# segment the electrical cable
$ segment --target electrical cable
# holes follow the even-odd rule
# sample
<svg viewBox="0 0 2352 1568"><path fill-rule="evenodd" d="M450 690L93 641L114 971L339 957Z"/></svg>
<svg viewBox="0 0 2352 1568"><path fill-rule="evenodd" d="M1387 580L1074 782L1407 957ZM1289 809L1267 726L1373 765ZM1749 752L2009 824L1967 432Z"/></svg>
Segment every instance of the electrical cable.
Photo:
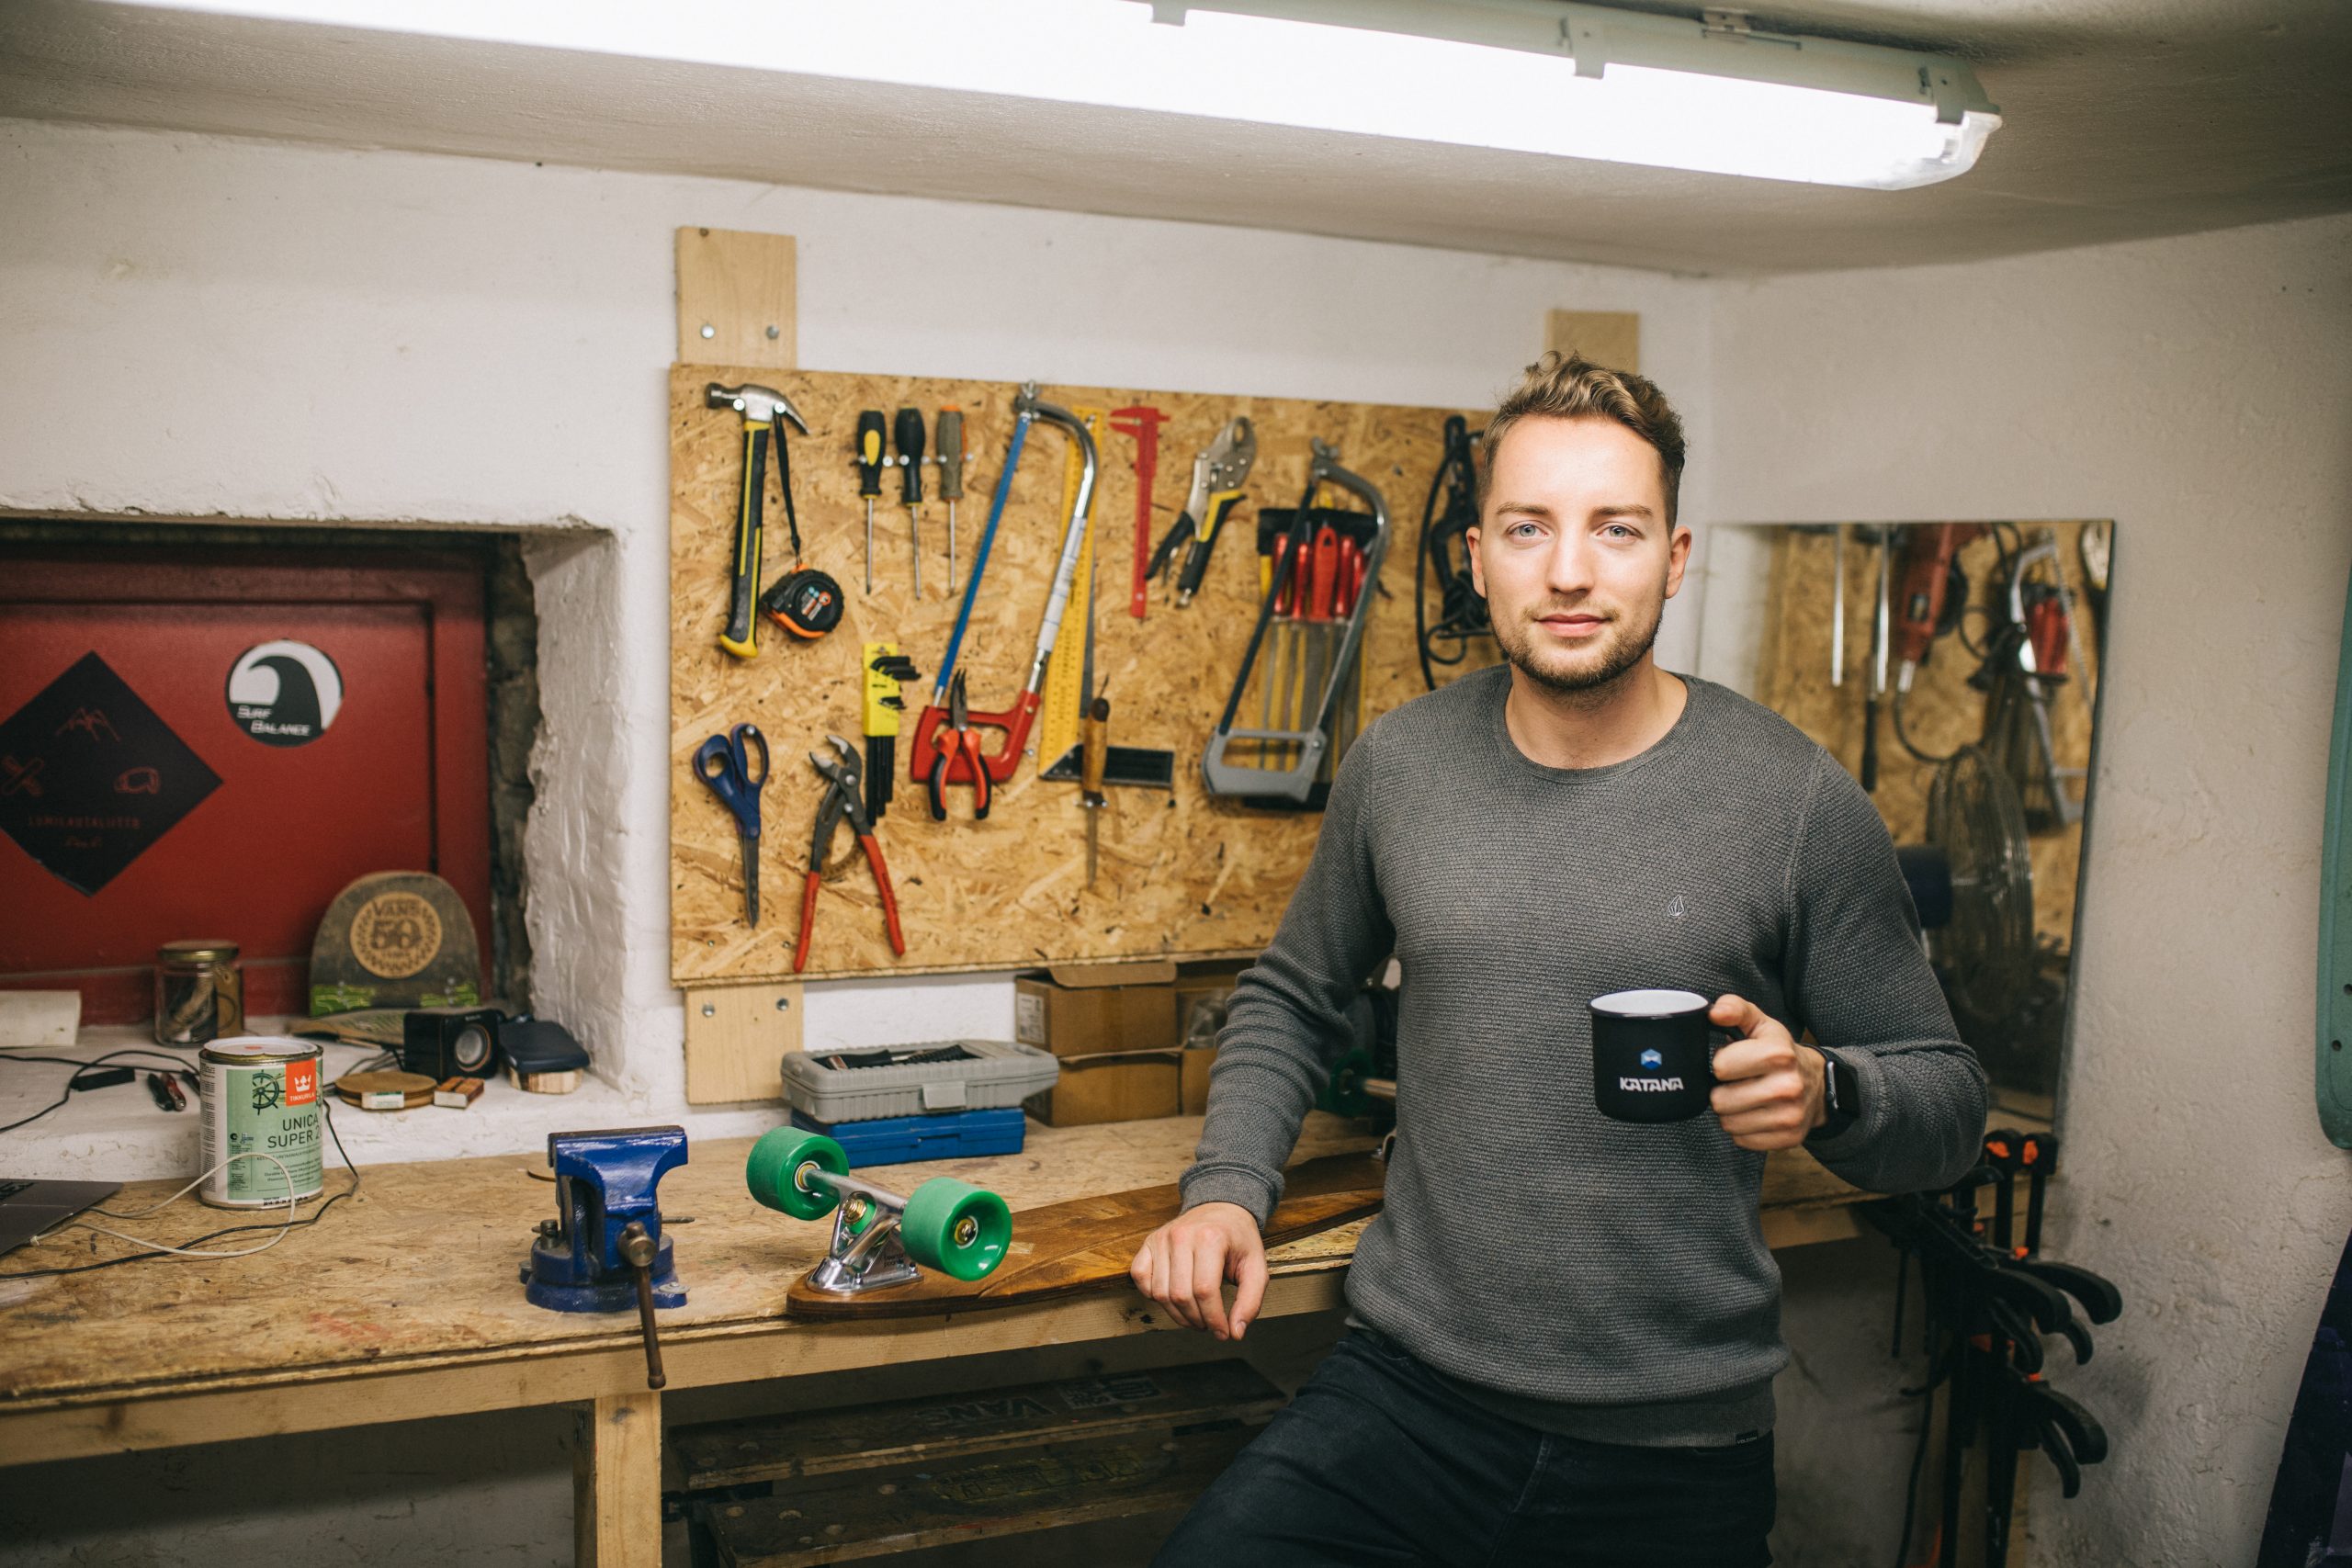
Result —
<svg viewBox="0 0 2352 1568"><path fill-rule="evenodd" d="M170 1055L163 1050L147 1047L131 1047L110 1051L88 1060L59 1056L10 1054L0 1055L0 1062L17 1063L32 1062L70 1066L77 1070L68 1078L65 1089L56 1100L27 1116L0 1126L0 1134L12 1132L61 1109L82 1086L80 1081L86 1070L128 1056L142 1056L150 1059L138 1065L152 1068L161 1060L173 1072L193 1072L192 1065L185 1059Z"/></svg>
<svg viewBox="0 0 2352 1568"><path fill-rule="evenodd" d="M352 1179L348 1187L326 1198L310 1215L277 1224L242 1224L224 1227L192 1238L178 1248L154 1252L135 1252L87 1264L0 1274L0 1281L55 1277L83 1273L166 1257L232 1235L259 1231L273 1231L283 1232L315 1225L338 1202L356 1194L361 1185L361 1175L345 1150L334 1127L331 1104L322 1098L320 1103L330 1138ZM245 1253L215 1256L239 1257Z"/></svg>
<svg viewBox="0 0 2352 1568"><path fill-rule="evenodd" d="M1448 418L1443 432L1444 450L1425 500L1415 575L1416 646L1425 682L1430 691L1436 689L1435 667L1458 665L1467 658L1470 638L1492 635L1486 602L1476 589L1468 565L1465 532L1477 525L1474 450L1482 434L1469 432L1465 421L1459 415ZM1433 626L1428 620L1429 579L1434 575L1439 590L1439 618ZM1455 565L1451 545L1464 539L1463 564ZM1438 497L1442 489L1448 495L1442 516L1439 514ZM1439 645L1450 645L1450 654Z"/></svg>

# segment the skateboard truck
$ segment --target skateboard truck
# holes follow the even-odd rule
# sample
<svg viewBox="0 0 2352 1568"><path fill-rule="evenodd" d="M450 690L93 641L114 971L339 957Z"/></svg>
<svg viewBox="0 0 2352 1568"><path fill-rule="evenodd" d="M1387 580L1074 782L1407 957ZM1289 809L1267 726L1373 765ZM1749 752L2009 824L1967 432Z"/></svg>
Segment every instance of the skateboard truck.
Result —
<svg viewBox="0 0 2352 1568"><path fill-rule="evenodd" d="M1001 1196L950 1178L933 1178L905 1196L849 1174L847 1156L838 1143L829 1137L790 1127L775 1129L757 1141L747 1162L746 1179L752 1196L763 1205L798 1219L835 1218L829 1253L808 1276L808 1288L842 1298L913 1282L921 1278L921 1264L967 1282L987 1277L1006 1256L1011 1237L1011 1213Z"/></svg>
<svg viewBox="0 0 2352 1568"><path fill-rule="evenodd" d="M663 1231L655 1192L662 1174L687 1162L687 1138L681 1126L550 1134L548 1162L554 1172L559 1218L539 1223L529 1258L520 1269L528 1302L546 1309L567 1312L616 1312L638 1308L647 1354L649 1388L661 1389L664 1382L654 1316L655 1308L684 1306L687 1292L675 1277L673 1243Z"/></svg>

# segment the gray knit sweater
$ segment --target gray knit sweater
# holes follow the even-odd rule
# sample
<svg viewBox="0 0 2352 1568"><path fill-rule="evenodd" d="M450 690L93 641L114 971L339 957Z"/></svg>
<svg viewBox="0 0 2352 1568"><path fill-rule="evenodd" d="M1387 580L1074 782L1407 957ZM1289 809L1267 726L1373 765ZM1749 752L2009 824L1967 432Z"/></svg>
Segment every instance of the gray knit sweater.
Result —
<svg viewBox="0 0 2352 1568"><path fill-rule="evenodd" d="M1614 1122L1593 1107L1587 1001L1613 989L1658 987L1740 995L1852 1063L1864 1106L1858 1124L1808 1146L1835 1174L1872 1191L1926 1190L1959 1179L1984 1128L1986 1087L1932 976L1886 829L1866 794L1823 750L1778 716L1723 687L1689 677L1686 709L1667 735L1640 755L1603 768L1555 770L1524 756L1504 724L1509 670L1498 665L1405 705L1369 726L1340 769L1311 863L1269 948L1236 986L1184 1202L1234 1201L1265 1220L1306 1111L1350 1034L1341 1016L1363 981L1394 953L1401 964L1396 1145L1382 1214L1367 1228L1346 1282L1352 1318L1385 1332L1480 1403L1539 1427L1609 1441L1717 1442L1770 1424L1770 1379L1789 1359L1779 1331L1780 1278L1758 1215L1763 1155L1737 1148L1712 1113L1665 1126Z"/></svg>

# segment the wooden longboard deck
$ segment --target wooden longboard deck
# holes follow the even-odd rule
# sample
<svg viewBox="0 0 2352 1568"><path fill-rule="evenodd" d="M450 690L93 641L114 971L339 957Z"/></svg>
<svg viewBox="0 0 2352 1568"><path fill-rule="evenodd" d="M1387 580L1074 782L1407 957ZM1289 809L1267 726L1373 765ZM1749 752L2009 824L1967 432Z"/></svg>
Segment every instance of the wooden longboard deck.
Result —
<svg viewBox="0 0 2352 1568"><path fill-rule="evenodd" d="M1048 1205L1012 1214L1012 1237L1005 1260L989 1276L978 1281L959 1281L925 1269L922 1280L851 1297L818 1292L799 1280L788 1291L786 1314L802 1319L865 1319L918 1316L1026 1303L1128 1283L1128 1268L1144 1239L1180 1213L1180 1188L1172 1183ZM1284 1195L1262 1232L1269 1247L1370 1215L1381 1207L1385 1169L1367 1153L1314 1158L1286 1171Z"/></svg>

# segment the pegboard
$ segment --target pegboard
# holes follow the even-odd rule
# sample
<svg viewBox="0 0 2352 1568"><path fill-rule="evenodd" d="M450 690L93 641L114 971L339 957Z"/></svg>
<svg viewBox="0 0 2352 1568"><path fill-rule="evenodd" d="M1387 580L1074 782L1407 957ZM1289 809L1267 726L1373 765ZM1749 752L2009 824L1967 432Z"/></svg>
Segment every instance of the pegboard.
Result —
<svg viewBox="0 0 2352 1568"><path fill-rule="evenodd" d="M1315 436L1337 447L1340 463L1384 490L1392 527L1362 657L1365 720L1424 691L1414 644L1413 593L1421 513L1442 454L1442 427L1453 410L1045 385L1039 395L1073 412L1148 405L1163 412L1149 534L1156 542L1182 510L1193 457L1236 415L1252 420L1259 449L1244 502L1227 522L1200 594L1182 609L1168 595L1175 567L1155 584L1146 619L1128 613L1137 495L1134 440L1103 428L1095 502L1095 688L1112 703L1111 742L1174 752L1173 790L1113 786L1101 818L1098 880L1086 886L1086 822L1078 785L1038 777L1052 757L1026 756L984 822L972 820L970 790L950 790L950 820L935 823L908 767L915 718L932 694L1014 424L1014 384L679 365L672 370L672 901L673 982L683 987L790 978L814 811L824 786L807 753L834 733L862 750L860 645L895 641L922 673L907 690L893 799L877 832L899 902L908 953L892 954L872 877L845 827L820 891L806 978L1014 969L1049 963L1248 955L1269 942L1312 851L1321 815L1260 812L1205 795L1197 766L1248 645L1259 604L1258 507L1297 504ZM717 647L726 615L742 449L741 416L704 403L707 383L757 382L786 393L810 426L789 446L804 562L831 573L846 591L843 623L820 641L797 642L763 619L758 657L741 661ZM1042 419L1033 425L957 661L976 709L1009 709L1024 682L1063 534L1066 434ZM948 593L946 508L928 467L921 512L922 596L915 596L909 513L891 469L875 503L874 592L864 592L865 515L853 449L858 412L921 409L933 453L938 410L961 408L968 459L958 509L956 593ZM734 821L693 773L700 742L744 721L763 728L774 760L763 803L761 926L745 923ZM764 583L791 568L791 550L773 459L768 463ZM1085 625L1081 581L1057 645L1076 651ZM1319 505L1358 504L1329 485Z"/></svg>

